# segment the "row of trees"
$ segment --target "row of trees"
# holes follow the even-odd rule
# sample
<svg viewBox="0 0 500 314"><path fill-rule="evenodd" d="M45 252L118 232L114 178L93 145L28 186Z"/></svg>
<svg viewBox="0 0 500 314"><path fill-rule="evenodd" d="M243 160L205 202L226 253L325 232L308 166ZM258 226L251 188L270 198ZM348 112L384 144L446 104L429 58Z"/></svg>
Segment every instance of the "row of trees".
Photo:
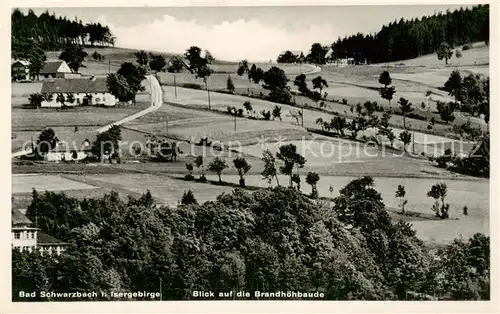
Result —
<svg viewBox="0 0 500 314"><path fill-rule="evenodd" d="M451 73L449 78L445 83L443 89L447 91L449 94L455 98L455 103L451 110L458 109L463 112L470 114L474 116L483 115L486 122L489 123L489 96L490 92L489 87L489 77L485 77L479 74L475 74L471 73L465 77L461 77L460 71L456 70Z"/></svg>
<svg viewBox="0 0 500 314"><path fill-rule="evenodd" d="M147 71L143 66L138 66L130 62L126 62L121 64L121 65L117 72L108 74L106 81L108 87L111 94L113 94L120 101L126 102L131 101L135 104L136 96L138 92L146 90L142 83L145 78Z"/></svg>
<svg viewBox="0 0 500 314"><path fill-rule="evenodd" d="M408 20L402 18L383 26L378 33L366 35L359 33L337 40L332 46L334 58L342 58L353 57L357 63L366 60L370 63L376 63L409 59L438 51L439 47L443 42L452 47L458 45L481 41L489 42L489 5L478 5L471 8L461 8L452 12L448 11L444 14L440 12L431 16Z"/></svg>
<svg viewBox="0 0 500 314"><path fill-rule="evenodd" d="M146 68L148 65L151 70L156 71L163 71L167 63L165 59L161 54L157 54L149 53L149 56L146 52L142 50L140 51L139 51L134 54L139 65L145 68Z"/></svg>
<svg viewBox="0 0 500 314"><path fill-rule="evenodd" d="M309 52L306 57L301 51L300 54L295 54L288 50L281 54L277 58L277 63L297 63L302 64L307 62L319 65L320 64L324 64L328 61L331 56L326 56L330 48L328 46L324 46L319 43L314 43L311 47Z"/></svg>
<svg viewBox="0 0 500 314"><path fill-rule="evenodd" d="M30 9L26 15L18 9L14 9L11 15L12 29L11 37L12 43L12 57L15 58L27 59L34 44L35 44L43 50L59 50L69 45L76 45L107 46L114 45L115 38L108 27L99 23L93 23L83 24L80 19L70 20L65 17L57 17L47 11L38 16Z"/></svg>
<svg viewBox="0 0 500 314"><path fill-rule="evenodd" d="M138 291L161 292L161 300L192 299L192 291L201 290L218 292L237 291L286 291L321 292L327 300L410 300L419 299L488 300L490 283L490 238L478 233L468 241L458 240L442 248L435 254L430 254L408 223L392 221L385 209L380 193L374 189L371 176L354 180L342 188L331 204L310 199L295 189L280 187L250 193L240 189L218 196L216 201L200 204L182 205L175 208L158 206L149 191L140 197L124 199L114 192L100 198L76 199L61 193L33 191L33 199L26 214L41 230L71 244L60 257L41 256L37 253L12 251L13 298L17 300L19 291L85 292L90 291ZM97 299L106 299L111 296L98 293ZM38 295L33 301L41 300Z"/></svg>

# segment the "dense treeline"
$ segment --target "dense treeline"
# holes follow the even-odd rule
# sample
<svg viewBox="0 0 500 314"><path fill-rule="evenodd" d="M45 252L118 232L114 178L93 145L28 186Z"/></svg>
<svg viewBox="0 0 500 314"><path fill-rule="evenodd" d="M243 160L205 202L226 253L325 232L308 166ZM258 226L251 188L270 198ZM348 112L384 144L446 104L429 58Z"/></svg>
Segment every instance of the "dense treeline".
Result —
<svg viewBox="0 0 500 314"><path fill-rule="evenodd" d="M83 24L80 19L70 20L65 17L58 17L46 11L38 16L31 10L26 15L17 8L11 13L12 29L11 39L12 41L12 56L15 58L27 58L26 56L34 45L44 50L60 50L70 45L93 46L107 46L114 45L114 38L108 26L101 25L100 23L93 23Z"/></svg>
<svg viewBox="0 0 500 314"><path fill-rule="evenodd" d="M481 41L489 42L489 5L476 5L472 9L462 8L453 12L439 13L435 15L409 20L401 19L383 26L381 30L375 34L366 35L359 33L336 41L332 46L335 58L342 58L353 57L358 63L366 60L371 63L380 62L395 61L414 58L423 55L436 52L441 42L446 42L452 46Z"/></svg>
<svg viewBox="0 0 500 314"><path fill-rule="evenodd" d="M162 292L163 299L192 299L192 291L254 291L271 292L282 291L321 292L325 299L433 299L489 299L489 238L479 233L467 242L456 241L434 255L429 252L408 224L391 220L384 208L381 196L373 187L373 178L367 177L353 181L343 188L333 204L312 200L293 188L265 189L250 193L240 189L219 196L216 201L170 208L156 205L150 193L124 201L115 193L96 199L79 200L48 191L43 195L33 192L33 200L26 214L44 231L71 244L67 252L56 258L41 257L35 253L13 251L13 297L18 300L17 291L89 292L132 291Z"/></svg>

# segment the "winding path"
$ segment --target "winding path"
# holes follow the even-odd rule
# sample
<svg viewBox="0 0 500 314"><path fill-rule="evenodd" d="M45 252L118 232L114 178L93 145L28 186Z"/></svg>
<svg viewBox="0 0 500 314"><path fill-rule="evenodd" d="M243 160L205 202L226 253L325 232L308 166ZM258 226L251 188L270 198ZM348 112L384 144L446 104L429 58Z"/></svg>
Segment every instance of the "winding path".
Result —
<svg viewBox="0 0 500 314"><path fill-rule="evenodd" d="M163 92L161 87L157 79L152 75L147 75L146 80L150 83L151 89L151 97L150 101L151 103L149 107L145 109L115 122L102 127L96 130L97 133L101 133L107 131L111 126L116 125L120 125L129 122L142 116L146 114L157 110L163 103Z"/></svg>

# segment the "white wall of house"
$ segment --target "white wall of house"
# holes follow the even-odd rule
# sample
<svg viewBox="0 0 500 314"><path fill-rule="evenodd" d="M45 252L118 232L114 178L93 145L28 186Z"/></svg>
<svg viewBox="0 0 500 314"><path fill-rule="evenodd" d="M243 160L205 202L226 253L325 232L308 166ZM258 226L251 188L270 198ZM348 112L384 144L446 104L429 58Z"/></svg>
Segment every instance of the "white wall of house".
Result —
<svg viewBox="0 0 500 314"><path fill-rule="evenodd" d="M76 159L75 157L74 159L75 155L73 152L67 152L64 151L60 152L49 152L44 155L44 160L47 161L76 161L85 159L88 155L88 153L84 151L80 151L76 152Z"/></svg>
<svg viewBox="0 0 500 314"><path fill-rule="evenodd" d="M36 228L24 227L18 227L14 228L14 226L11 231L12 237L12 246L15 247L21 247L19 248L28 247L36 247L37 243L37 232Z"/></svg>
<svg viewBox="0 0 500 314"><path fill-rule="evenodd" d="M89 99L88 104L91 105L103 105L109 107L116 106L117 100L115 96L109 93L89 93L92 97L91 102ZM75 100L73 103L68 103L70 102L65 101L65 105L69 107L83 105L85 102L86 97L87 99L87 94L83 93L73 93ZM57 102L57 93L54 93L51 102L45 101L42 102L41 107L54 108L59 108L63 105L59 102ZM69 93L63 93L66 100Z"/></svg>
<svg viewBox="0 0 500 314"><path fill-rule="evenodd" d="M72 73L72 71L66 62L62 62L58 69L57 68L57 73Z"/></svg>
<svg viewBox="0 0 500 314"><path fill-rule="evenodd" d="M51 255L53 254L58 255L65 251L66 247L63 245L55 245L50 244L52 245L40 245L39 248L41 254L44 255L45 253Z"/></svg>

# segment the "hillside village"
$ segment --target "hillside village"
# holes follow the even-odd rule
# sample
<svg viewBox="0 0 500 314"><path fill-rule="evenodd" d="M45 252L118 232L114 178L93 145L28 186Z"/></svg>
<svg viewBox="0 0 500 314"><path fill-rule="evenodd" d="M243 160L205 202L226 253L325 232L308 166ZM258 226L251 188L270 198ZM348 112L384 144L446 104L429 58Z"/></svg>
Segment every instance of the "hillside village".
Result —
<svg viewBox="0 0 500 314"><path fill-rule="evenodd" d="M489 177L490 173L489 50L489 5L478 6L411 20L389 21L377 34L345 36L328 45L312 41L310 51L283 50L272 63L251 62L242 50L240 62L223 61L195 43L179 53L117 48L113 29L99 23L86 24L47 12L38 16L32 11L12 11L12 204L13 291L42 289L33 277L44 275L51 290L154 291L160 284L161 300L193 299L193 290L234 291L258 291L301 290L322 293L327 300L489 300ZM39 272L22 270L19 265L42 265ZM432 30L454 28L458 31L433 34ZM406 31L406 46L398 41ZM13 301L24 300L13 292ZM58 301L38 297L36 301Z"/></svg>

